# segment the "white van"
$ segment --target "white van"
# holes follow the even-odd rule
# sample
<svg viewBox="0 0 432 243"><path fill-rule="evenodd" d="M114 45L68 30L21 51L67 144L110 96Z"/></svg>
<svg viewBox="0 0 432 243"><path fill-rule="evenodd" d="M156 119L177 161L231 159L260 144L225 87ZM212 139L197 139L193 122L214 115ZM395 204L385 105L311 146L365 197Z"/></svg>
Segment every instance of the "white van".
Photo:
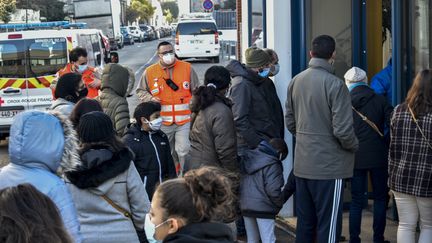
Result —
<svg viewBox="0 0 432 243"><path fill-rule="evenodd" d="M219 63L220 44L219 39L220 32L218 31L216 23L213 19L187 19L183 20L180 20L176 28L175 43L175 54L179 59L194 58L208 58L215 63Z"/></svg>
<svg viewBox="0 0 432 243"><path fill-rule="evenodd" d="M105 54L103 40L99 30L93 29L69 29L65 30L38 30L0 33L0 139L4 138L8 135L10 126L15 115L25 110L32 109L46 110L50 107L53 99L50 86L55 77L56 72L65 66L68 62L69 51L77 46L81 46L87 49L88 55L88 64L93 66L102 68L104 60L107 60Z"/></svg>

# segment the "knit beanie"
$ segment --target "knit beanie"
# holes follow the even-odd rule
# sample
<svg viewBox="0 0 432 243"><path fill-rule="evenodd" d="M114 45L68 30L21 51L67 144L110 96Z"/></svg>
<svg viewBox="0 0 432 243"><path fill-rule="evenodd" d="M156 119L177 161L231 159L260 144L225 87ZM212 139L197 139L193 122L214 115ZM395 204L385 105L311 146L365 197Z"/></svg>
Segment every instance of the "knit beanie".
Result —
<svg viewBox="0 0 432 243"><path fill-rule="evenodd" d="M353 83L362 82L367 83L367 75L365 71L357 67L353 67L347 71L344 76L344 77L346 84Z"/></svg>
<svg viewBox="0 0 432 243"><path fill-rule="evenodd" d="M113 124L109 116L102 112L98 111L93 111L83 115L80 120L78 127L78 135L81 142L85 143L89 143L105 141L111 138L115 135Z"/></svg>
<svg viewBox="0 0 432 243"><path fill-rule="evenodd" d="M258 68L262 67L271 63L271 57L263 50L257 47L250 47L245 51L246 65L247 67L252 68Z"/></svg>
<svg viewBox="0 0 432 243"><path fill-rule="evenodd" d="M78 89L79 83L80 82L82 77L81 74L75 73L68 73L63 75L59 78L59 79L56 85L56 87L54 93L55 98L62 98L71 102L76 103L77 101L78 96L76 93Z"/></svg>

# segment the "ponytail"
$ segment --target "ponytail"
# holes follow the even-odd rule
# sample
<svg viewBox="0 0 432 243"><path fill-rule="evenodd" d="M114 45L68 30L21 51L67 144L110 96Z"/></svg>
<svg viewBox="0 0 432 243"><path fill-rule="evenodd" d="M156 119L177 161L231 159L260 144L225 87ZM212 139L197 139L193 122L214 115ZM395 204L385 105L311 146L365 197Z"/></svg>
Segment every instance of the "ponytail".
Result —
<svg viewBox="0 0 432 243"><path fill-rule="evenodd" d="M194 95L198 98L196 99L197 103L197 107L198 111L203 110L208 107L214 103L216 99L216 95L218 91L216 90L216 86L211 83L206 86L201 86L196 89L198 90L195 90Z"/></svg>
<svg viewBox="0 0 432 243"><path fill-rule="evenodd" d="M165 218L172 216L177 216L183 218L189 223L193 223L209 221L229 222L234 220L236 216L236 207L237 199L235 195L232 178L235 176L229 177L230 173L216 167L203 167L199 169L190 171L185 174L184 178L179 178L166 181L159 185L156 192L161 203L161 207L165 209L166 213Z"/></svg>

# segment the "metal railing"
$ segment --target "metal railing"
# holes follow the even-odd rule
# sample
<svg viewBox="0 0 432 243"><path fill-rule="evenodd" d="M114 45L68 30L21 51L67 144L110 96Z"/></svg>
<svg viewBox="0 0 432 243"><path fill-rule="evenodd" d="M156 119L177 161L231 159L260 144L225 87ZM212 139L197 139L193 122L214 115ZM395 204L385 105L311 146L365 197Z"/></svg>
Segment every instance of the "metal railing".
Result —
<svg viewBox="0 0 432 243"><path fill-rule="evenodd" d="M232 10L226 11L221 11L217 10L219 11L215 11L212 13L213 17L215 20L218 27L218 29L224 30L225 29L235 29L237 28L236 11L230 11Z"/></svg>

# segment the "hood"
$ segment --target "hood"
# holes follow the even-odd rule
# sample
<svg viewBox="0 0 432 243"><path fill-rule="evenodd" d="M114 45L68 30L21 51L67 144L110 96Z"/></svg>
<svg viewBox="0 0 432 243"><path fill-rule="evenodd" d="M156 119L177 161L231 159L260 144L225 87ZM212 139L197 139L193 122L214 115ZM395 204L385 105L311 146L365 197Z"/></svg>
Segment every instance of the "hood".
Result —
<svg viewBox="0 0 432 243"><path fill-rule="evenodd" d="M254 72L243 64L236 60L231 60L226 67L230 74L232 78L239 76L243 77L245 79L250 81L256 85L258 85L264 82L266 78L261 78L258 74Z"/></svg>
<svg viewBox="0 0 432 243"><path fill-rule="evenodd" d="M366 85L362 85L357 87L356 87L349 93L351 94L352 106L357 109L358 108L362 107L368 103L376 94L375 93L371 88Z"/></svg>
<svg viewBox="0 0 432 243"><path fill-rule="evenodd" d="M118 64L111 64L113 63L106 65L103 71L102 78L102 83L101 88L102 92L105 89L109 89L113 90L116 94L122 97L125 97L126 95L129 79L129 74L128 70L124 67Z"/></svg>
<svg viewBox="0 0 432 243"><path fill-rule="evenodd" d="M60 166L65 170L73 168L79 164L79 157L76 149L78 142L76 133L69 119L58 112L54 111L43 112L35 110L31 110L19 114L15 118L10 130L9 151L10 163L20 165L27 167L39 168L48 170L54 173L56 173Z"/></svg>
<svg viewBox="0 0 432 243"><path fill-rule="evenodd" d="M209 222L199 223L189 224L183 227L177 232L166 237L163 242L190 243L232 243L234 242L232 234L232 230L226 225L221 223Z"/></svg>
<svg viewBox="0 0 432 243"><path fill-rule="evenodd" d="M84 189L90 188L95 191L96 194L100 195L104 194L113 186L116 181L115 177L128 169L132 160L133 156L129 149L125 148L117 152L113 152L103 145L99 147L95 147L84 152L81 156L81 164L73 171L69 171L65 173L66 178L73 184L79 188Z"/></svg>
<svg viewBox="0 0 432 243"><path fill-rule="evenodd" d="M256 149L250 150L247 151L244 158L243 168L246 173L248 174L252 174L263 168L276 163L280 163L280 162L277 157L278 155L277 151L269 145L268 145L264 143L260 143Z"/></svg>
<svg viewBox="0 0 432 243"><path fill-rule="evenodd" d="M62 98L57 98L52 104L50 109L54 110L55 109L60 106L68 105L69 106L74 106L74 103L73 103Z"/></svg>

